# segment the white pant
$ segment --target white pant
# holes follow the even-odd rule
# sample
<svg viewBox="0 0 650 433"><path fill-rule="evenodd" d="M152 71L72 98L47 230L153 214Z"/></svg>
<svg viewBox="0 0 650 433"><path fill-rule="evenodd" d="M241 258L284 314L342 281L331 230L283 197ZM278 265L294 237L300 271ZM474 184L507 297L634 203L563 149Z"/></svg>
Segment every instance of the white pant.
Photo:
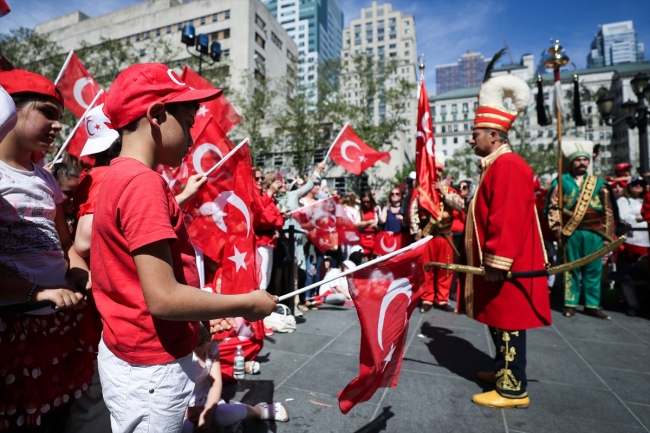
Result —
<svg viewBox="0 0 650 433"><path fill-rule="evenodd" d="M272 272L273 260L273 248L269 246L258 246L257 249L262 258L261 269L262 277L261 275L260 290L267 290L268 286L269 286Z"/></svg>
<svg viewBox="0 0 650 433"><path fill-rule="evenodd" d="M181 432L185 412L194 388L194 373L191 353L180 359L165 364L149 365L140 365L130 364L115 356L105 345L102 340L99 345L98 364L104 400L111 414L111 425L113 433L176 432Z"/></svg>

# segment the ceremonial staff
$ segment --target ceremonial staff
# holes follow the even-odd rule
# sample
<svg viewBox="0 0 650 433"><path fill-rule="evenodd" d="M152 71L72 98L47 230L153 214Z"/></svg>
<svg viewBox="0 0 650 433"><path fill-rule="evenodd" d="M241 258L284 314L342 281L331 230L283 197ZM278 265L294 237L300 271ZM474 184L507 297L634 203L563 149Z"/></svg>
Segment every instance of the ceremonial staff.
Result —
<svg viewBox="0 0 650 433"><path fill-rule="evenodd" d="M545 60L545 67L554 70L554 97L556 110L557 124L558 150L558 190L558 195L559 221L562 225L563 192L562 183L562 164L563 156L561 142L562 144L562 94L560 72L560 68L568 63L569 59L565 53L557 38L552 46L548 51L549 55Z"/></svg>

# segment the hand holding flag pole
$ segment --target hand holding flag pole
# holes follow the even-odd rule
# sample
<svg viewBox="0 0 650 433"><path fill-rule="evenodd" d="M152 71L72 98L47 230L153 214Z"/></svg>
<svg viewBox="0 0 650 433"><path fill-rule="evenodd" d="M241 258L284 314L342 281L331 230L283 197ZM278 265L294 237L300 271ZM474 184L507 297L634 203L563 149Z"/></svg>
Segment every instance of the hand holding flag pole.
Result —
<svg viewBox="0 0 650 433"><path fill-rule="evenodd" d="M100 89L91 102L81 118L78 121L66 140L63 144L54 158L53 161L57 161L61 155L65 150L74 136L76 132L84 121L86 116L91 109L93 109L95 104L99 98L104 92L104 90Z"/></svg>
<svg viewBox="0 0 650 433"><path fill-rule="evenodd" d="M353 269L348 270L329 278L286 294L278 298L278 301L288 299L294 296L335 280L339 278L344 277L360 270L370 267L418 247L427 242L432 238L432 236L428 236L418 241L413 243L408 246L385 255L358 266Z"/></svg>

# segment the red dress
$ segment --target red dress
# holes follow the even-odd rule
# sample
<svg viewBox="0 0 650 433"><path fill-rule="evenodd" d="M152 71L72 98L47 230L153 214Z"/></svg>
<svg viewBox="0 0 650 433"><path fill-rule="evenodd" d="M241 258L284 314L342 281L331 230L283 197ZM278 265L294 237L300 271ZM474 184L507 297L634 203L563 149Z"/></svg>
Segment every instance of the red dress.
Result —
<svg viewBox="0 0 650 433"><path fill-rule="evenodd" d="M466 223L465 240L468 264L472 266L487 266L508 271L525 271L545 269L545 252L536 213L533 179L533 172L523 159L510 151L508 145L504 145L481 161L482 173L481 179L469 209ZM464 286L464 293L457 298L463 303L467 315L484 324L506 330L521 330L550 325L551 319L549 298L546 278L507 279L499 282L488 282L481 276L473 276L468 274Z"/></svg>
<svg viewBox="0 0 650 433"><path fill-rule="evenodd" d="M364 254L370 254L373 252L375 244L376 230L375 228L367 227L360 231L360 239L359 244L364 250ZM376 220L376 214L374 210L370 210L361 214L361 221Z"/></svg>

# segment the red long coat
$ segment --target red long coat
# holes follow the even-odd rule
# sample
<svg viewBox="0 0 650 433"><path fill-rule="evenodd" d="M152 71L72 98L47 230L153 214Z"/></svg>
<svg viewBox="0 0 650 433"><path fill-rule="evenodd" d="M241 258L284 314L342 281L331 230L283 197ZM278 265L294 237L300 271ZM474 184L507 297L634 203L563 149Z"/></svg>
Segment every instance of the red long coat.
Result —
<svg viewBox="0 0 650 433"><path fill-rule="evenodd" d="M466 223L465 242L469 265L474 266L484 265L508 271L526 271L544 269L545 256L542 238L536 216L535 197L532 170L522 158L511 152L508 146L504 145L481 161L482 177L469 209ZM467 275L461 300L468 315L487 325L507 330L523 330L551 324L550 304L546 278L507 279L500 282L486 282L482 276Z"/></svg>

